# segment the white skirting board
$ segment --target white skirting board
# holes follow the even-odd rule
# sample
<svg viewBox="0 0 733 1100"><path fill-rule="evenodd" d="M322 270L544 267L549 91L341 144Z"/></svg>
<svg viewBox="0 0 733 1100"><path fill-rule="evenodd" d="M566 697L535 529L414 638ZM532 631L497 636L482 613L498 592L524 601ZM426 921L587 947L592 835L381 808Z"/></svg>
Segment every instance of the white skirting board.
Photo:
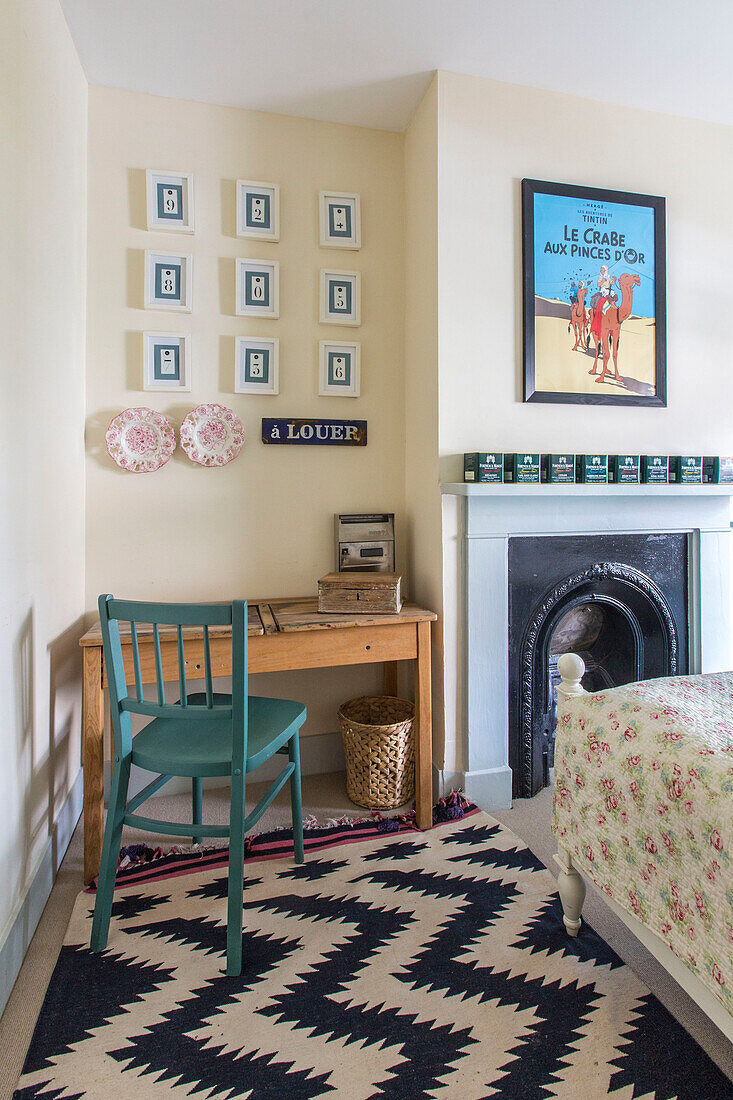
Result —
<svg viewBox="0 0 733 1100"><path fill-rule="evenodd" d="M6 1006L27 950L45 907L58 871L82 811L83 803L83 774L81 769L54 824L52 834L49 838L40 861L0 947L0 1016Z"/></svg>

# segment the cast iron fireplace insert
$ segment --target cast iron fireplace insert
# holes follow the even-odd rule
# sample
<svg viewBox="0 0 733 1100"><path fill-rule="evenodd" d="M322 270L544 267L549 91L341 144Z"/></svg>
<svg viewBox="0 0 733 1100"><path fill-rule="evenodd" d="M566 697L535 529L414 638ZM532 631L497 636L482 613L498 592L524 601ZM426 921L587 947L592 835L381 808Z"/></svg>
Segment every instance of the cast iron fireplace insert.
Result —
<svg viewBox="0 0 733 1100"><path fill-rule="evenodd" d="M578 651L588 667L582 686L591 691L651 678L688 672L688 533L657 533L514 537L509 539L509 761L513 775L513 797L531 797L548 784L553 758L556 711L557 658L566 650Z"/></svg>

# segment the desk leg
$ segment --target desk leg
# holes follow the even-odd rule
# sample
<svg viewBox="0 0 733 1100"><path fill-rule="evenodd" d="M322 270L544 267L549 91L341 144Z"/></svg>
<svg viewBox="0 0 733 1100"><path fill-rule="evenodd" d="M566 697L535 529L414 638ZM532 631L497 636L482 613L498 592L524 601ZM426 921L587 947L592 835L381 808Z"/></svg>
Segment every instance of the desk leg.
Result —
<svg viewBox="0 0 733 1100"><path fill-rule="evenodd" d="M431 703L431 643L430 622L418 622L417 627L417 657L415 661L415 702L417 725L416 754L416 806L417 824L420 829L426 829L432 826L432 726Z"/></svg>
<svg viewBox="0 0 733 1100"><path fill-rule="evenodd" d="M103 778L104 756L104 701L102 681L102 646L86 646L83 651L83 678L82 723L84 775L84 882L89 883L99 872L104 826L104 787Z"/></svg>
<svg viewBox="0 0 733 1100"><path fill-rule="evenodd" d="M383 694L388 696L395 697L398 695L398 672L399 662L383 662Z"/></svg>

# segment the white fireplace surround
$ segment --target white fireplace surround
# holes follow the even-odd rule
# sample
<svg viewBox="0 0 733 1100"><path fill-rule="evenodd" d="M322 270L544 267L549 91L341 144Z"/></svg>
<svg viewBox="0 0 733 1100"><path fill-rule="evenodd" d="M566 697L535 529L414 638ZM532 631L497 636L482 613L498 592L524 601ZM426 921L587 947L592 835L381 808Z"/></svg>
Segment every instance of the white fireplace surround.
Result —
<svg viewBox="0 0 733 1100"><path fill-rule="evenodd" d="M462 654L457 685L463 717L462 771L452 773L451 782L462 784L468 796L485 810L500 809L511 806L512 779L508 756L508 539L519 536L681 532L689 534L688 563L689 604L688 609L689 661L690 673L718 671L731 668L730 500L733 486L561 485L482 485L454 483L442 485L443 494L459 498L459 590L456 595Z"/></svg>

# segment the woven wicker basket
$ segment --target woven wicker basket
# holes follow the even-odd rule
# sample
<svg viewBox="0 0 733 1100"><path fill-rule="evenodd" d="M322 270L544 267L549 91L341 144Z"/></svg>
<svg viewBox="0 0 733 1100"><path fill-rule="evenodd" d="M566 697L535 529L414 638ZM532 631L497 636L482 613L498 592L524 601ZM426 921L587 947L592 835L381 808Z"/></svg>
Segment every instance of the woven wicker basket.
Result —
<svg viewBox="0 0 733 1100"><path fill-rule="evenodd" d="M413 797L415 782L415 756L413 731L414 707L412 703L393 697L381 696L377 697L361 697L343 704L338 711L346 759L348 797L356 804L371 809L389 809L403 805Z"/></svg>

